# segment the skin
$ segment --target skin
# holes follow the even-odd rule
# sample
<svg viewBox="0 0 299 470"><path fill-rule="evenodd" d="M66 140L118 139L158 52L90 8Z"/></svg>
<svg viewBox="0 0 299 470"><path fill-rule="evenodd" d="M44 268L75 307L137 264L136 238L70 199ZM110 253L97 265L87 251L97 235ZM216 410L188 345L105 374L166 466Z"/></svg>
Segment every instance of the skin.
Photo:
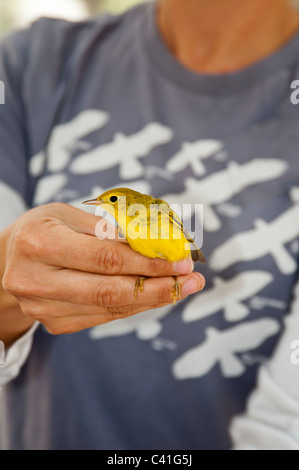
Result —
<svg viewBox="0 0 299 470"><path fill-rule="evenodd" d="M298 13L289 0L160 0L157 18L159 28L165 41L169 48L180 62L192 71L203 73L229 73L253 64L277 50L294 34L299 27Z"/></svg>
<svg viewBox="0 0 299 470"><path fill-rule="evenodd" d="M26 213L0 235L1 256L2 286L0 293L1 338L7 347L28 329L37 320L44 324L48 331L53 334L70 333L171 303L171 293L173 285L172 275L192 272L193 264L188 260L175 265L163 260L145 258L131 249L128 244L110 240L99 240L94 236L96 224L100 218L67 205L55 203L32 209ZM196 273L178 277L182 290L182 297L200 290L204 287L204 278ZM135 300L134 289L136 281L140 275L151 277L145 281L144 291Z"/></svg>
<svg viewBox="0 0 299 470"><path fill-rule="evenodd" d="M0 275L2 282L0 289L0 337L8 347L37 320L44 324L51 334L70 333L170 303L174 274L184 274L177 277L182 289L182 297L200 291L204 286L204 279L200 274L191 273L193 266L182 264L181 269L164 260L152 260L132 251L127 244L106 240L99 240L94 237L95 226L98 218L67 205L59 204L51 204L30 210L0 234ZM195 0L160 0L157 18L159 28L167 45L180 62L192 71L207 73L225 73L234 71L251 64L275 51L289 39L298 27L298 15L286 0ZM151 277L145 281L145 289L135 302L133 295L135 283L138 276Z"/></svg>

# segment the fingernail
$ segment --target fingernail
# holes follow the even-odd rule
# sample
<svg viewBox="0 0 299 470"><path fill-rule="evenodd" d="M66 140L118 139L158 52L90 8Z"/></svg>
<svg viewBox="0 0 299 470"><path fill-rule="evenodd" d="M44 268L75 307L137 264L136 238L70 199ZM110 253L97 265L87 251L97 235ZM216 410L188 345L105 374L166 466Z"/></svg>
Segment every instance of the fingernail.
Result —
<svg viewBox="0 0 299 470"><path fill-rule="evenodd" d="M191 258L187 258L178 262L173 263L173 266L174 274L188 274L192 272L194 267L194 264Z"/></svg>
<svg viewBox="0 0 299 470"><path fill-rule="evenodd" d="M197 279L194 278L194 277L185 282L182 289L182 297L187 296L191 294L193 294L203 289L205 282L203 276L198 273L193 273L196 274Z"/></svg>

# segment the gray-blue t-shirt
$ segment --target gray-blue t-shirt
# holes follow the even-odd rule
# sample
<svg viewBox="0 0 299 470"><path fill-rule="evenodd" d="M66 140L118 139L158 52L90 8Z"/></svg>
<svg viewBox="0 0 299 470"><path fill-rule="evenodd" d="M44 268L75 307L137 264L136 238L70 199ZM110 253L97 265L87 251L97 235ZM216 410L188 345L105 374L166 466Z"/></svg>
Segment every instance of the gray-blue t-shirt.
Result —
<svg viewBox="0 0 299 470"><path fill-rule="evenodd" d="M298 108L290 102L290 83L298 76L299 54L299 34L295 36L279 50L261 61L238 72L220 75L195 74L181 65L166 47L157 29L153 5L142 5L116 17L104 16L79 24L53 19L43 19L5 39L0 47L0 78L5 84L5 105L0 108L0 189L7 187L22 196L28 207L59 201L81 207L81 201L94 197L112 186L124 186L177 203L204 204L204 251L208 264L195 267L206 277L206 290L177 304L69 335L52 336L41 326L35 334L32 350L18 377L6 386L1 397L1 425L5 432L5 446L10 449L227 449L232 446L228 428L233 417L244 410L247 398L256 385L257 370L272 354L282 331L282 320L288 312L297 278L299 246L299 217Z"/></svg>

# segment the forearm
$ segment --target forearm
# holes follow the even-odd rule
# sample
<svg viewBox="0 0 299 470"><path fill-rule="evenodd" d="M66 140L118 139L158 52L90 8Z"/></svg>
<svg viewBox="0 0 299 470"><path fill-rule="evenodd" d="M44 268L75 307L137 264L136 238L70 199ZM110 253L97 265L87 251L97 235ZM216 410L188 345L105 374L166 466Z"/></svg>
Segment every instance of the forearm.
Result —
<svg viewBox="0 0 299 470"><path fill-rule="evenodd" d="M15 297L6 293L3 288L2 283L2 279L5 271L6 259L6 250L9 228L0 233L0 277L1 281L0 286L0 338L4 343L7 348L9 346L22 335L33 325L34 321L24 315Z"/></svg>

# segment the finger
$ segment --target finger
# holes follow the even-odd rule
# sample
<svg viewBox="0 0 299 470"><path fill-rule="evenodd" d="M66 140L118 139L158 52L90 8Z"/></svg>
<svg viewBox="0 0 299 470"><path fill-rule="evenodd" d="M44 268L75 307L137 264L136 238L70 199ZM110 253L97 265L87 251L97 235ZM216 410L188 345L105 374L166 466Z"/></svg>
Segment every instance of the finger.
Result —
<svg viewBox="0 0 299 470"><path fill-rule="evenodd" d="M73 229L64 224L58 223L53 223L48 227L44 224L32 237L30 241L30 257L35 255L45 263L49 265L94 273L113 275L142 275L147 277L154 276L163 276L177 274L187 274L193 271L193 263L190 257L178 263L171 263L165 260L148 258L132 250L128 244L118 242L111 240L100 240L94 237L74 231Z"/></svg>
<svg viewBox="0 0 299 470"><path fill-rule="evenodd" d="M39 277L32 282L32 278L28 275L28 280L18 286L19 291L15 294L21 297L57 300L83 305L90 305L107 308L114 307L136 305L136 307L156 304L159 305L165 303L170 302L174 281L172 277L154 278L149 278L144 281L144 291L135 300L134 295L135 284L138 277L134 276L107 276L85 273L64 269L59 270L55 269L51 270L45 268L44 272L39 271ZM204 286L204 278L198 273L191 273L193 274L177 277L181 287L182 296L188 295L200 291ZM192 289L188 288L187 281L191 281ZM187 288L183 289L185 283Z"/></svg>
<svg viewBox="0 0 299 470"><path fill-rule="evenodd" d="M119 319L123 319L130 316L143 312L150 309L156 308L158 307L154 305L149 307L146 309L135 309L132 313L120 314L121 313L86 315L87 314L79 315L72 317L68 316L55 318L52 317L48 318L42 317L39 321L44 324L47 329L49 333L57 335L58 334L65 334L74 333L85 329L90 328L97 326L106 324Z"/></svg>
<svg viewBox="0 0 299 470"><path fill-rule="evenodd" d="M148 310L166 306L168 303L160 305L155 304L146 306L147 307L141 306L136 307L136 304L127 306L118 306L107 308L92 306L80 305L70 302L66 302L47 300L35 300L20 298L19 301L24 314L33 319L42 323L55 321L64 319L71 325L78 320L79 321L83 322L86 328L94 325L95 324L104 324L118 319L122 319Z"/></svg>
<svg viewBox="0 0 299 470"><path fill-rule="evenodd" d="M27 212L27 221L37 221L35 220L54 222L67 225L77 232L95 236L95 229L96 225L99 220L99 217L64 203L51 203L46 205L42 205Z"/></svg>

